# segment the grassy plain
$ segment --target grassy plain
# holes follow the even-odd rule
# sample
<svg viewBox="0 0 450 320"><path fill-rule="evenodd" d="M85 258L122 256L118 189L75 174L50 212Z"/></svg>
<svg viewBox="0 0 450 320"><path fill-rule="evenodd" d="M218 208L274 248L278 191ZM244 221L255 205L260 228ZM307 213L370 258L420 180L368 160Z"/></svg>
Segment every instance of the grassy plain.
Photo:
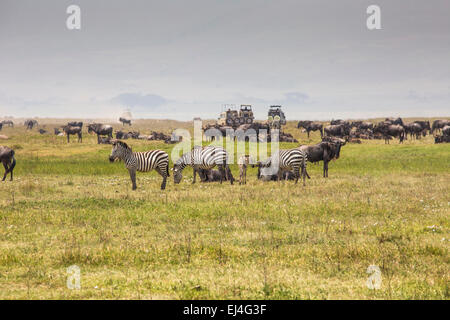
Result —
<svg viewBox="0 0 450 320"><path fill-rule="evenodd" d="M448 299L450 295L449 249L450 233L450 148L448 144L435 145L431 136L399 145L397 141L387 145L378 140L345 145L339 160L331 163L328 180L321 177L322 165L309 165L310 179L305 187L288 182L263 183L256 179L256 169L250 169L247 185L191 184L193 170L187 169L181 185L174 185L171 178L164 193L159 190L161 178L155 172L137 175L138 190L133 191L123 163L109 164L110 145L96 145L96 138L84 132L84 142L67 144L65 138L25 131L22 125L14 129L4 128L1 133L11 138L0 143L16 149L17 164L14 181L0 183L0 299L305 299ZM131 127L142 132L153 130L168 132L177 127L189 128L189 123L142 121ZM67 275L66 268L75 264L81 268L81 290L69 290L66 285ZM379 266L383 277L380 290L369 290L365 284L369 276L366 271L370 265ZM127 140L136 151L158 148L170 151L173 146L158 142ZM316 133L308 140L290 121L286 129L304 144L313 144L321 139ZM45 126L50 131L56 121L48 120ZM237 167L232 166L233 174L238 177ZM282 144L294 148L297 144Z"/></svg>

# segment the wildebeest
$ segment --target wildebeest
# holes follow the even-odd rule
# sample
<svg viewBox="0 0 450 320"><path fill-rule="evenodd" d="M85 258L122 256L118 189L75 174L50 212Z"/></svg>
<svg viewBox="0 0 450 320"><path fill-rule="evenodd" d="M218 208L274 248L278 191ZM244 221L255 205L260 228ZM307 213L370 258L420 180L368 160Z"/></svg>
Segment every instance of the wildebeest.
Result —
<svg viewBox="0 0 450 320"><path fill-rule="evenodd" d="M442 132L444 136L450 136L450 125L445 125L447 126L443 127Z"/></svg>
<svg viewBox="0 0 450 320"><path fill-rule="evenodd" d="M38 125L38 124L37 120L31 119L24 121L24 125L28 128L26 129L29 130L33 129L33 127Z"/></svg>
<svg viewBox="0 0 450 320"><path fill-rule="evenodd" d="M41 128L41 129L38 130L38 132L42 135L46 133L47 133L47 131Z"/></svg>
<svg viewBox="0 0 450 320"><path fill-rule="evenodd" d="M394 137L399 138L399 143L403 143L403 141L405 138L405 130L403 126L401 125L393 125L385 122L381 122L374 127L374 133L378 133L382 135L385 141L385 144L389 144L389 140L391 140L393 136Z"/></svg>
<svg viewBox="0 0 450 320"><path fill-rule="evenodd" d="M317 162L322 161L324 162L323 169L323 177L328 177L328 163L333 159L338 159L340 155L340 151L343 144L346 144L339 141L332 142L328 141L323 141L315 145L309 146L305 145L298 148L307 153L308 157L308 161L313 163ZM305 174L309 177L308 173Z"/></svg>
<svg viewBox="0 0 450 320"><path fill-rule="evenodd" d="M4 126L14 127L14 125L13 121L9 120L5 120L0 123Z"/></svg>
<svg viewBox="0 0 450 320"><path fill-rule="evenodd" d="M67 142L70 143L70 135L78 135L78 142L81 143L82 141L82 127L72 126L67 125L63 127L62 128L65 133L67 137Z"/></svg>
<svg viewBox="0 0 450 320"><path fill-rule="evenodd" d="M129 124L127 125L131 126L131 119L126 119L121 117L120 116L119 121L122 122L123 126L126 124Z"/></svg>
<svg viewBox="0 0 450 320"><path fill-rule="evenodd" d="M88 133L96 133L97 135L98 144L100 144L100 136L102 135L106 135L110 137L111 138L113 138L112 131L113 133L113 127L109 125L106 125L98 123L88 124Z"/></svg>
<svg viewBox="0 0 450 320"><path fill-rule="evenodd" d="M440 136L435 136L435 143L449 143L450 141L450 137L448 134L447 136L443 135L438 135Z"/></svg>
<svg viewBox="0 0 450 320"><path fill-rule="evenodd" d="M75 127L81 127L82 129L83 125L83 122L80 122L74 121L72 122L67 122L69 123L66 125L70 126Z"/></svg>
<svg viewBox="0 0 450 320"><path fill-rule="evenodd" d="M2 129L3 125L4 124L0 122L0 132Z"/></svg>
<svg viewBox="0 0 450 320"><path fill-rule="evenodd" d="M54 128L54 134L56 135L60 135L61 133L61 132L60 128Z"/></svg>
<svg viewBox="0 0 450 320"><path fill-rule="evenodd" d="M297 127L298 128L302 128L302 127L306 130L308 138L310 137L310 132L313 131L319 131L322 139L323 135L323 125L320 123L309 121L299 121Z"/></svg>
<svg viewBox="0 0 450 320"><path fill-rule="evenodd" d="M258 179L264 181L278 181L279 177L279 173L272 174L270 168L258 167L258 171L257 176ZM281 174L281 180L295 180L295 174L291 171L287 170L283 170Z"/></svg>
<svg viewBox="0 0 450 320"><path fill-rule="evenodd" d="M420 124L413 122L414 123L409 123L405 124L404 128L405 130L405 137L406 139L408 134L411 136L411 140L414 135L418 140L420 137L420 135L423 131L424 130Z"/></svg>
<svg viewBox="0 0 450 320"><path fill-rule="evenodd" d="M10 173L10 179L12 182L13 178L13 171L16 164L15 154L14 150L8 147L4 146L0 146L0 162L2 162L5 169L5 172L2 181L5 181L7 174Z"/></svg>
<svg viewBox="0 0 450 320"><path fill-rule="evenodd" d="M216 169L199 169L198 171L201 182L220 182L221 180L221 174L220 170ZM230 169L229 168L225 169L228 171L224 178L222 179L225 181L232 179L234 180Z"/></svg>
<svg viewBox="0 0 450 320"><path fill-rule="evenodd" d="M386 117L385 122L395 125L399 125L404 126L404 124L402 118L399 117L395 119L391 118L387 118Z"/></svg>
<svg viewBox="0 0 450 320"><path fill-rule="evenodd" d="M413 122L416 123L420 125L422 129L422 132L425 133L430 133L431 131L430 122L428 121L417 120Z"/></svg>
<svg viewBox="0 0 450 320"><path fill-rule="evenodd" d="M369 122L361 121L360 120L356 126L357 129L362 130L373 130L373 123Z"/></svg>
<svg viewBox="0 0 450 320"><path fill-rule="evenodd" d="M112 140L109 136L107 137L100 137L99 144L112 144Z"/></svg>
<svg viewBox="0 0 450 320"><path fill-rule="evenodd" d="M342 124L349 125L351 124L347 121L345 121L341 119L336 119L338 120L332 120L330 121L330 125L337 125Z"/></svg>
<svg viewBox="0 0 450 320"><path fill-rule="evenodd" d="M340 124L336 125L331 125L327 126L324 128L324 132L326 136L332 136L341 137L348 136L350 133L350 126L347 124Z"/></svg>
<svg viewBox="0 0 450 320"><path fill-rule="evenodd" d="M444 119L440 119L433 121L433 122L431 130L431 133L435 133L433 132L438 131L445 127L446 125L450 125L450 120Z"/></svg>

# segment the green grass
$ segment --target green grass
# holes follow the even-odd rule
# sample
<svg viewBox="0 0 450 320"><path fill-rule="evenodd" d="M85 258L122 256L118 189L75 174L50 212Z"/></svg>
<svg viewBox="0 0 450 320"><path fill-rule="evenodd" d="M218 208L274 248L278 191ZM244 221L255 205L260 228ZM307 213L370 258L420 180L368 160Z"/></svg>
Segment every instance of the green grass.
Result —
<svg viewBox="0 0 450 320"><path fill-rule="evenodd" d="M288 182L263 183L256 180L256 169L249 169L247 186L191 183L193 171L186 169L182 183L176 186L170 178L166 192L159 191L161 179L156 173L137 173L138 190L133 191L123 163L108 163L111 146L97 145L94 137L85 134L84 144L73 143L67 145L64 138L27 132L20 127L1 131L12 138L6 144L15 147L17 162L15 181L0 183L0 299L229 299L449 299L449 278L450 148L445 144L433 145L432 137L399 145L395 142L371 141L343 147L340 159L331 163L328 180L321 177L322 165L309 165L310 179L305 187ZM371 290L366 287L368 265L378 265L383 273L381 290ZM75 264L81 268L81 290L68 290L66 268ZM159 148L170 151L173 146L157 142L128 140L135 150ZM286 129L303 143L315 143L319 138L314 134L309 141L290 123ZM233 174L238 177L237 168L232 166ZM282 147L293 147L297 144L282 144Z"/></svg>

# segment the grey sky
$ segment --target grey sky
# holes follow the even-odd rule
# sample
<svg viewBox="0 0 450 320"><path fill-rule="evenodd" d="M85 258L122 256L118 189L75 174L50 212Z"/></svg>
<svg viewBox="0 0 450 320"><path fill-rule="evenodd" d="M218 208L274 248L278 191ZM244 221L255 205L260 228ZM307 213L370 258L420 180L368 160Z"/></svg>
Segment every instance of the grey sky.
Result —
<svg viewBox="0 0 450 320"><path fill-rule="evenodd" d="M162 118L189 120L196 116L216 118L223 104L253 104L258 118L264 119L269 104L283 104L288 119L364 118L382 116L450 116L450 1L321 0L301 1L225 0L117 1L109 0L47 1L1 0L0 5L0 115L67 117L117 117L129 106L135 117ZM66 28L66 7L74 3L81 7L82 30L72 32ZM381 7L382 30L369 31L366 27L366 7L374 3Z"/></svg>

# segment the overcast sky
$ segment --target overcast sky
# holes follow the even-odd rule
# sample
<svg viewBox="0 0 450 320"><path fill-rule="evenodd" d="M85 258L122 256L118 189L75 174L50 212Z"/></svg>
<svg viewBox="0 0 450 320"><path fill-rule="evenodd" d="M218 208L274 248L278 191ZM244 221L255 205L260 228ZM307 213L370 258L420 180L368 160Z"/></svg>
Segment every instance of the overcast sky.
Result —
<svg viewBox="0 0 450 320"><path fill-rule="evenodd" d="M80 118L117 117L128 107L135 118L167 118L190 121L193 117L216 118L223 104L253 104L258 119L265 119L269 104L282 104L288 119L364 118L382 116L450 116L450 0L417 1L313 0L308 1L292 0L212 0L122 1L108 0L48 1L0 0L0 116L76 117ZM67 30L66 25L66 9L71 3L81 6L81 30ZM374 3L381 7L381 30L367 30L367 7Z"/></svg>

